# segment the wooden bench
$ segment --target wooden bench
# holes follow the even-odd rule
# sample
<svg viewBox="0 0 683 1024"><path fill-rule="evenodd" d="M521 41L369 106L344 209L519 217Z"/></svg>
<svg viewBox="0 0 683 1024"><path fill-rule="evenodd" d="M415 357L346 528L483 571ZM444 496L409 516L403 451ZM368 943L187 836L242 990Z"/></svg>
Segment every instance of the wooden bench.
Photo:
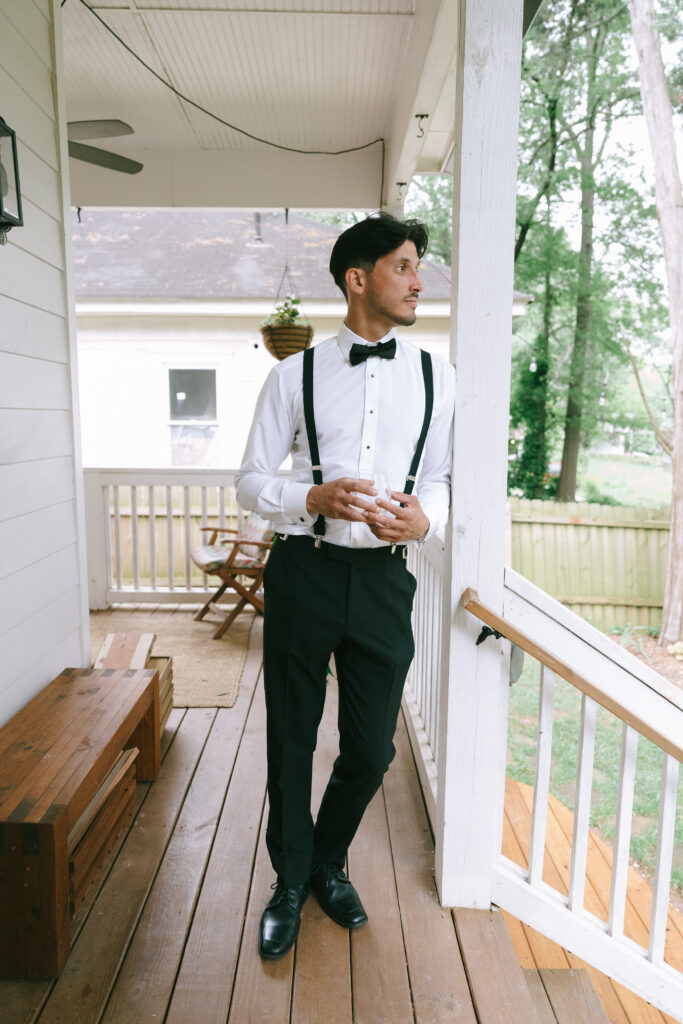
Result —
<svg viewBox="0 0 683 1024"><path fill-rule="evenodd" d="M22 978L51 978L59 975L70 951L70 915L130 813L135 781L152 781L160 770L159 681L157 670L66 669L0 729L0 976Z"/></svg>

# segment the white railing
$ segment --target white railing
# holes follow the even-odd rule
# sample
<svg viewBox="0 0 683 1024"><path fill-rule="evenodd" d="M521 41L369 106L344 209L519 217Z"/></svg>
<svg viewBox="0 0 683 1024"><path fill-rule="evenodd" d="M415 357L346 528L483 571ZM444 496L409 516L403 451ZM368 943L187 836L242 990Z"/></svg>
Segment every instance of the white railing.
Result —
<svg viewBox="0 0 683 1024"><path fill-rule="evenodd" d="M118 469L88 469L84 470L90 607L98 610L116 602L198 602L206 599L212 589L204 575L191 562L190 549L201 543L201 526L216 523L222 526L237 526L241 516L235 501L234 470L182 469Z"/></svg>
<svg viewBox="0 0 683 1024"><path fill-rule="evenodd" d="M683 1005L683 975L668 963L665 948L673 858L679 761L683 760L683 693L616 644L510 569L506 569L502 617L485 608L472 590L462 595L466 609L541 662L541 675L532 820L527 863L523 868L500 853L494 858L491 901L521 919L655 1005L680 1019ZM433 714L439 700L441 663L438 657L442 639L443 544L433 538L409 563L419 586L414 615L416 655L405 692L406 719L435 833L441 827L435 813L440 761ZM571 859L565 893L543 880L557 673L581 692L581 717ZM610 889L602 920L585 906L596 713L599 704L623 723L615 837ZM646 737L663 752L654 884L649 922L640 922L638 940L624 931L638 736Z"/></svg>
<svg viewBox="0 0 683 1024"><path fill-rule="evenodd" d="M421 753L416 762L431 820L435 820L438 753L438 711L440 704L440 693L443 599L443 571L445 552L443 536L435 535L428 539L419 551L413 545L408 548L408 568L417 578L417 587L413 615L413 630L415 638L415 655L404 690L404 705L407 723L413 747Z"/></svg>

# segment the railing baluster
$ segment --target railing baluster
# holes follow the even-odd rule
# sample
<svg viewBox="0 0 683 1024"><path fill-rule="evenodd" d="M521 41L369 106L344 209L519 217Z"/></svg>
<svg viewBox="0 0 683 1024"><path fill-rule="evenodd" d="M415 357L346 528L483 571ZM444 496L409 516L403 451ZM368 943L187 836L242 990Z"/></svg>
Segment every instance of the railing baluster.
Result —
<svg viewBox="0 0 683 1024"><path fill-rule="evenodd" d="M426 652L426 633L422 627L427 620L427 610L429 583L427 566L422 574L422 585L420 589L420 645L421 649L420 672L422 683L422 707L421 716L426 729L428 724L431 701L431 695L427 671Z"/></svg>
<svg viewBox="0 0 683 1024"><path fill-rule="evenodd" d="M538 738L531 834L528 876L531 886L538 886L542 880L544 860L551 764L555 682L555 673L541 664L540 682Z"/></svg>
<svg viewBox="0 0 683 1024"><path fill-rule="evenodd" d="M624 723L622 731L622 740L613 860L608 923L608 932L615 937L620 937L623 933L627 887L635 776L638 736L637 732Z"/></svg>
<svg viewBox="0 0 683 1024"><path fill-rule="evenodd" d="M574 825L568 906L571 911L583 910L589 831L590 809L592 786L596 718L597 704L583 693L581 709L581 725Z"/></svg>
<svg viewBox="0 0 683 1024"><path fill-rule="evenodd" d="M674 843L675 817L679 767L678 761L671 756L665 753L663 759L661 781L657 847L656 852L648 958L654 965L662 964L665 944Z"/></svg>
<svg viewBox="0 0 683 1024"><path fill-rule="evenodd" d="M166 491L167 527L167 549L168 571L168 583L170 591L175 589L174 578L174 552L173 519L172 487L167 485Z"/></svg>
<svg viewBox="0 0 683 1024"><path fill-rule="evenodd" d="M154 486L150 485L148 488L148 514L149 534L150 556L150 572L151 586L152 590L157 590L157 572L156 549L156 523L154 499Z"/></svg>
<svg viewBox="0 0 683 1024"><path fill-rule="evenodd" d="M439 743L438 710L440 705L441 679L442 618L443 604L443 591L440 579L435 570L434 577L437 596L434 621L432 625L434 641L433 646L433 676L435 688L434 708L432 726L432 748L434 760L438 765Z"/></svg>
<svg viewBox="0 0 683 1024"><path fill-rule="evenodd" d="M207 525L207 490L206 486L201 486L201 526L204 527ZM208 577L205 572L202 576L202 584L205 590L208 585ZM207 543L208 539L206 533L201 533L202 543Z"/></svg>
<svg viewBox="0 0 683 1024"><path fill-rule="evenodd" d="M225 505L225 488L223 485L219 485L218 490L219 520L219 524L222 528L226 526Z"/></svg>
<svg viewBox="0 0 683 1024"><path fill-rule="evenodd" d="M190 505L190 489L188 485L183 486L184 502L184 545L185 567L186 587L189 591L192 585L191 582L191 560L190 556L191 540L190 534L191 530Z"/></svg>
<svg viewBox="0 0 683 1024"><path fill-rule="evenodd" d="M136 485L131 485L130 490L131 531L132 556L134 589L139 591L140 585L138 537L137 491Z"/></svg>
<svg viewBox="0 0 683 1024"><path fill-rule="evenodd" d="M105 511L106 518L105 529L105 542L106 590L112 590L114 585L114 575L112 559L112 545L111 512L112 492L113 488L108 485L103 485L103 504L102 506Z"/></svg>
<svg viewBox="0 0 683 1024"><path fill-rule="evenodd" d="M122 567L121 534L120 499L119 488L118 484L113 486L114 504L114 538L115 564L116 586L118 590L122 590Z"/></svg>

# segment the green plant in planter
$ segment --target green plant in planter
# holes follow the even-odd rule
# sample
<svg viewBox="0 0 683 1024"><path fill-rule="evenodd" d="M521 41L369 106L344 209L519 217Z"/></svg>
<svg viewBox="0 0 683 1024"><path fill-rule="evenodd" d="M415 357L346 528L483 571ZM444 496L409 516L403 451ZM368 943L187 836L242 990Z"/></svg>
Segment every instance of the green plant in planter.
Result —
<svg viewBox="0 0 683 1024"><path fill-rule="evenodd" d="M301 300L297 297L287 296L283 302L275 306L274 312L262 322L261 326L265 326L280 325L284 326L295 325L300 326L307 325L308 321L302 316L299 306Z"/></svg>

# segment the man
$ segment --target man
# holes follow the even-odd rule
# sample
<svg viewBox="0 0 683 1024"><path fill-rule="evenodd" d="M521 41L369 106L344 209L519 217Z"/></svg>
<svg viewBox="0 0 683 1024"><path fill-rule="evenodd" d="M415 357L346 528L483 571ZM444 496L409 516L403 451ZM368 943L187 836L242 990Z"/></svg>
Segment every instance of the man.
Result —
<svg viewBox="0 0 683 1024"><path fill-rule="evenodd" d="M264 677L266 698L269 814L266 838L277 881L260 923L259 952L263 958L278 959L290 949L298 934L301 910L311 886L323 910L340 926L353 929L368 921L361 900L343 870L348 847L394 753L393 740L405 678L414 653L411 618L415 581L405 566L406 544L420 542L446 522L449 504L454 381L453 366L394 337L394 327L413 325L422 285L419 262L427 246L427 229L421 224L380 214L355 225L340 235L331 254L330 271L347 299L348 313L338 335L283 361L272 370L259 397L243 463L236 480L239 505L271 521L278 534L265 571ZM327 665L334 652L338 680L340 749L314 825L310 810L312 759L325 698ZM372 485L384 476L390 481L391 501ZM291 453L291 477L276 477L277 470Z"/></svg>

